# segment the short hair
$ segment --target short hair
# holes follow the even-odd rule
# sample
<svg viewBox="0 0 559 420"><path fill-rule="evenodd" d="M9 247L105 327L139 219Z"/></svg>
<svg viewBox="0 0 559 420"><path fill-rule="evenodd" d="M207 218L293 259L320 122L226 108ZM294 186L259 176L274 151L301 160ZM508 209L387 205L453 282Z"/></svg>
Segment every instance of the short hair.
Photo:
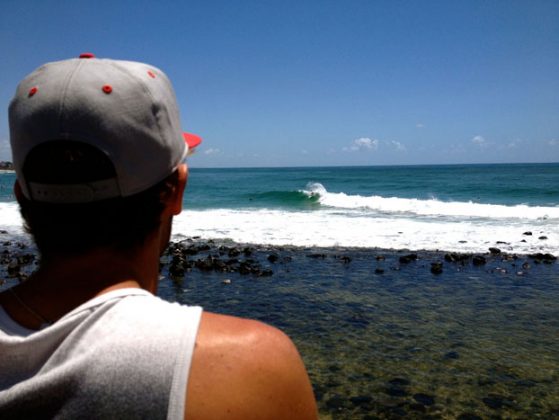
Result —
<svg viewBox="0 0 559 420"><path fill-rule="evenodd" d="M110 247L121 250L131 249L142 244L149 234L159 226L164 205L162 198L177 182L177 170L149 189L131 196L113 198L94 202L74 204L45 203L21 197L20 202L20 211L25 223L25 230L32 235L42 256L57 255L76 255L99 248ZM69 184L84 183L116 177L114 166L104 152L90 145L80 142L64 140L56 140L39 145L31 151L25 161L22 169L27 182L37 182L45 184Z"/></svg>

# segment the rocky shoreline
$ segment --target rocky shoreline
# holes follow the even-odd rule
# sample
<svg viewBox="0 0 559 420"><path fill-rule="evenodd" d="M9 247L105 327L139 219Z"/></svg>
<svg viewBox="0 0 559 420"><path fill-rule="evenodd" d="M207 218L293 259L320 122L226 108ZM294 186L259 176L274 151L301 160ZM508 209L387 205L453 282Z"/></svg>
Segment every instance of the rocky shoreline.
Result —
<svg viewBox="0 0 559 420"><path fill-rule="evenodd" d="M334 258L344 264L350 264L356 252L363 252L363 248L316 248L285 246L264 246L249 244L240 244L224 240L203 239L198 236L178 241L172 241L162 258L161 271L173 278L183 277L194 270L201 272L236 273L243 276L248 275L256 277L269 277L274 275L274 265L290 263L293 253L300 253L311 259ZM458 269L470 266L485 266L491 262L500 262L508 264L508 269L521 276L535 264L555 264L558 257L548 253L537 253L526 255L509 254L495 247L489 247L486 253L467 253L373 249L367 249L376 262L397 259L397 264L393 264L387 269L400 270L410 263L420 261L425 264L432 274L442 274L445 269ZM35 248L20 240L4 240L0 244L0 286L8 279L23 281L36 267L38 255ZM382 275L387 268L377 267L372 271L377 275ZM8 235L7 231L0 231L0 236Z"/></svg>
<svg viewBox="0 0 559 420"><path fill-rule="evenodd" d="M289 263L292 253L301 253L312 259L334 258L344 264L350 264L354 253L364 251L359 248L313 248L269 246L257 246L249 244L238 244L226 241L203 240L199 236L171 243L166 253L169 273L172 277L181 277L195 269L205 272L237 273L259 277L268 277L274 275L273 266L277 263ZM396 256L398 264L390 267L390 269L398 270L415 261L429 262L429 269L432 274L441 274L446 267L484 266L495 261L506 262L517 275L521 276L535 264L554 264L558 257L548 253L537 253L526 255L509 254L491 246L485 253L453 253L429 251L423 251L367 249L377 262L387 260L387 255ZM374 274L384 274L384 268L375 268ZM519 260L524 262L518 264Z"/></svg>

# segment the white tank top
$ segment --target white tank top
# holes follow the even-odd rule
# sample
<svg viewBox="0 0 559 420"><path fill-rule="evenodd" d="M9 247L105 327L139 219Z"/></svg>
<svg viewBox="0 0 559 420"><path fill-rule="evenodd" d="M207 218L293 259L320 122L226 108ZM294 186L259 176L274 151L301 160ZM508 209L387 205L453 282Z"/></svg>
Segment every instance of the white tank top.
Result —
<svg viewBox="0 0 559 420"><path fill-rule="evenodd" d="M13 321L0 306L0 418L13 418L32 419L37 418L144 419L184 419L185 398L189 371L202 309L167 302L144 290L130 288L112 291L86 302L50 326L39 331L28 330Z"/></svg>

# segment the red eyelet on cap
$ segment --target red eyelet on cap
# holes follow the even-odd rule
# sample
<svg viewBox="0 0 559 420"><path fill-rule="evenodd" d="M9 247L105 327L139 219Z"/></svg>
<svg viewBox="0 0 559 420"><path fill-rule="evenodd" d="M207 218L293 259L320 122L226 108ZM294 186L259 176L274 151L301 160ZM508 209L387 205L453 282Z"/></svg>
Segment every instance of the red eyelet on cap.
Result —
<svg viewBox="0 0 559 420"><path fill-rule="evenodd" d="M28 97L32 97L34 95L38 92L38 88L36 87L32 87L29 91L28 93Z"/></svg>
<svg viewBox="0 0 559 420"><path fill-rule="evenodd" d="M87 52L79 55L79 58L82 59L86 59L95 58L95 55L92 53Z"/></svg>
<svg viewBox="0 0 559 420"><path fill-rule="evenodd" d="M156 76L152 71L148 70L147 72L150 77L152 78L156 78Z"/></svg>
<svg viewBox="0 0 559 420"><path fill-rule="evenodd" d="M107 94L110 94L111 93L113 89L112 90L112 86L108 85L104 85L102 88L103 92Z"/></svg>

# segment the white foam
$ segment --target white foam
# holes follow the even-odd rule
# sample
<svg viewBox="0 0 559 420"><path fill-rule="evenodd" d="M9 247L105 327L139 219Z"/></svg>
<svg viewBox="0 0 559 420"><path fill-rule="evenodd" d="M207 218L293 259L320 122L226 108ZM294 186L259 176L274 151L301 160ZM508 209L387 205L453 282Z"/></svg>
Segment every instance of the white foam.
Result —
<svg viewBox="0 0 559 420"><path fill-rule="evenodd" d="M428 217L402 213L398 214L375 214L357 209L342 210L338 208L329 208L316 211L246 210L215 209L211 210L186 210L174 219L174 237L200 236L204 238L229 239L244 243L279 245L312 246L376 247L388 249L437 250L460 252L486 252L489 247L496 246L505 251L520 253L544 252L559 255L559 223L551 219L513 218L504 223L502 218L480 218ZM8 231L9 235L25 236L17 203L0 203L0 229ZM532 236L522 235L527 231L533 232ZM547 240L539 240L539 236L546 236ZM509 244L496 244L498 240Z"/></svg>
<svg viewBox="0 0 559 420"><path fill-rule="evenodd" d="M559 224L550 224L545 221L519 220L513 223L502 224L489 221L469 220L452 221L448 220L436 220L424 218L367 216L358 212L336 213L336 211L290 212L275 210L221 210L185 211L175 219L174 232L180 236L200 236L205 238L230 239L239 242L278 245L313 246L375 247L390 249L441 250L459 252L486 252L489 247L497 246L504 251L520 253L547 252L559 255ZM528 237L522 234L527 231L533 231L534 235ZM543 235L548 236L547 240L537 239ZM496 244L496 240L510 244Z"/></svg>
<svg viewBox="0 0 559 420"><path fill-rule="evenodd" d="M321 183L310 183L302 192L310 196L319 195L319 203L324 206L342 209L357 209L371 211L383 214L404 214L437 217L443 216L448 217L463 217L476 218L533 220L544 219L552 219L559 223L559 207L551 207L520 205L510 206L469 202L446 202L435 199L424 200L393 197L350 195L343 193L332 193L327 191Z"/></svg>
<svg viewBox="0 0 559 420"><path fill-rule="evenodd" d="M22 223L22 219L19 210L19 205L15 202L6 202L4 203L0 203L0 228L8 229L11 231L19 229L23 233Z"/></svg>

